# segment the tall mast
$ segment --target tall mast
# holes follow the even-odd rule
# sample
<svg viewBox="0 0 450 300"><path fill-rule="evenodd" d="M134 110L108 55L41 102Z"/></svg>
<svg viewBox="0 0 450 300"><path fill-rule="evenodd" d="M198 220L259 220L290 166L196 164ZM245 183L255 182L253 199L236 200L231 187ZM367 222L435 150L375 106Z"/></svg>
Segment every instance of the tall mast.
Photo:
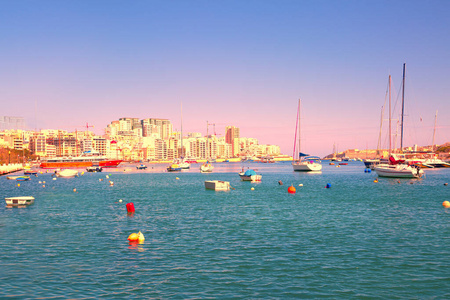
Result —
<svg viewBox="0 0 450 300"><path fill-rule="evenodd" d="M301 131L301 99L299 99L298 112L298 145L299 159L300 161L301 149L301 135L300 137Z"/></svg>
<svg viewBox="0 0 450 300"><path fill-rule="evenodd" d="M208 159L209 151L208 152L209 146L209 139L208 128L209 126L208 121L206 121L207 125L207 136L206 151L206 159Z"/></svg>
<svg viewBox="0 0 450 300"><path fill-rule="evenodd" d="M389 156L391 155L391 151L392 147L391 142L392 142L391 123L391 75L389 75Z"/></svg>
<svg viewBox="0 0 450 300"><path fill-rule="evenodd" d="M181 152L180 156L183 160L184 157L183 144L183 123L182 108L182 101L181 104Z"/></svg>
<svg viewBox="0 0 450 300"><path fill-rule="evenodd" d="M402 91L402 106L401 123L401 136L400 151L404 150L403 149L403 137L404 119L404 104L405 86L405 71L406 65L404 62L403 67L403 74Z"/></svg>
<svg viewBox="0 0 450 300"><path fill-rule="evenodd" d="M435 149L435 134L436 130L437 118L438 111L436 110L435 120L433 133L432 146L433 152Z"/></svg>

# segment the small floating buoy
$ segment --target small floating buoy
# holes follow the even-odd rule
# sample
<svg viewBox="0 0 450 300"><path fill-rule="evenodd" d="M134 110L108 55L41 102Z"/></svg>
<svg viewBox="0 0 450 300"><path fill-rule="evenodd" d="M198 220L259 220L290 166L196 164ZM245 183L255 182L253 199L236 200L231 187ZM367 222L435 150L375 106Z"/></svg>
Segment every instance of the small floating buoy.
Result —
<svg viewBox="0 0 450 300"><path fill-rule="evenodd" d="M331 184L329 183L327 183L326 188L331 188Z"/></svg>
<svg viewBox="0 0 450 300"><path fill-rule="evenodd" d="M114 185L113 181L109 181L111 187L112 186Z"/></svg>
<svg viewBox="0 0 450 300"><path fill-rule="evenodd" d="M133 203L131 202L126 204L127 212L129 213L133 213L135 212L135 208Z"/></svg>
<svg viewBox="0 0 450 300"><path fill-rule="evenodd" d="M368 169L364 169L364 172L367 173L368 171Z"/></svg>
<svg viewBox="0 0 450 300"><path fill-rule="evenodd" d="M450 208L450 201L446 201L448 200L445 201L441 204L446 208Z"/></svg>
<svg viewBox="0 0 450 300"><path fill-rule="evenodd" d="M47 182L43 181L43 185L44 184Z"/></svg>
<svg viewBox="0 0 450 300"><path fill-rule="evenodd" d="M119 199L120 204L123 200L121 199Z"/></svg>
<svg viewBox="0 0 450 300"><path fill-rule="evenodd" d="M145 238L143 234L139 231L138 233L133 233L129 235L128 240L131 242L136 242L143 243L145 240Z"/></svg>
<svg viewBox="0 0 450 300"><path fill-rule="evenodd" d="M76 192L77 191L75 187L73 190L73 192Z"/></svg>
<svg viewBox="0 0 450 300"><path fill-rule="evenodd" d="M292 193L292 194L296 193L296 190L294 186L292 184L289 188L288 186L288 193Z"/></svg>
<svg viewBox="0 0 450 300"><path fill-rule="evenodd" d="M372 182L377 183L378 181L378 179L376 179Z"/></svg>
<svg viewBox="0 0 450 300"><path fill-rule="evenodd" d="M254 187L252 187L251 189L253 192L254 188Z"/></svg>
<svg viewBox="0 0 450 300"><path fill-rule="evenodd" d="M177 178L176 176L176 180L179 180L178 176Z"/></svg>
<svg viewBox="0 0 450 300"><path fill-rule="evenodd" d="M39 184L43 183L41 182L43 181L39 181Z"/></svg>
<svg viewBox="0 0 450 300"><path fill-rule="evenodd" d="M45 185L41 186L44 188L45 188Z"/></svg>
<svg viewBox="0 0 450 300"><path fill-rule="evenodd" d="M448 184L449 183L444 183L444 186L447 186Z"/></svg>
<svg viewBox="0 0 450 300"><path fill-rule="evenodd" d="M279 185L283 185L283 183L281 180L279 181L278 182Z"/></svg>
<svg viewBox="0 0 450 300"><path fill-rule="evenodd" d="M20 183L19 184L18 182L17 187L20 187Z"/></svg>
<svg viewBox="0 0 450 300"><path fill-rule="evenodd" d="M301 187L304 185L302 184L297 185Z"/></svg>
<svg viewBox="0 0 450 300"><path fill-rule="evenodd" d="M109 177L107 174L106 176L107 180Z"/></svg>

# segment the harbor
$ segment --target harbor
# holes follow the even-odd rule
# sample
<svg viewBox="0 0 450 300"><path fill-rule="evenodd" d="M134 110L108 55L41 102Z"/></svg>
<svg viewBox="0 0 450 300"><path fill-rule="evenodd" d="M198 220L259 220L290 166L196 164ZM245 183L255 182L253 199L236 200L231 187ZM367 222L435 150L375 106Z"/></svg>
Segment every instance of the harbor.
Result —
<svg viewBox="0 0 450 300"><path fill-rule="evenodd" d="M426 178L414 179L377 178L375 172L367 173L362 162L352 161L338 168L324 163L322 173L294 172L291 163L215 163L213 173L200 173L198 166L176 173L166 172L164 164L153 165L145 170L136 170L136 164L126 164L97 173L86 173L78 177L52 179L51 173L40 173L18 187L16 182L0 177L2 196L32 195L35 199L33 204L23 208L5 208L5 201L0 204L2 263L0 297L39 298L175 298L260 298L322 298L326 297L349 298L416 298L447 298L449 294L446 275L450 266L448 259L448 210L442 206L442 201L449 198L450 169L427 170ZM206 180L228 181L234 189L223 191L208 190L203 186ZM260 182L242 181L239 175L243 167L257 170L263 176ZM142 232L146 239L142 244L129 242L126 237L135 232ZM127 213L126 203L134 203L135 213ZM296 187L296 193L287 193L290 186Z"/></svg>

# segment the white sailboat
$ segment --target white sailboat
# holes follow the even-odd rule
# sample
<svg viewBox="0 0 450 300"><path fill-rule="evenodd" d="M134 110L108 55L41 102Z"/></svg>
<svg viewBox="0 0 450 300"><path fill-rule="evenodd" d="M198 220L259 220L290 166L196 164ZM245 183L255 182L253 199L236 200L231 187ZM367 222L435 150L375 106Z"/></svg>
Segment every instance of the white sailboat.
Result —
<svg viewBox="0 0 450 300"><path fill-rule="evenodd" d="M378 176L382 177L401 178L418 178L422 177L424 173L423 170L418 167L406 164L404 160L397 159L395 155L391 154L391 89L391 77L389 74L389 164L381 164L377 165L374 169ZM401 129L401 143L400 148L403 149L403 127L404 105L404 99L405 77L405 63L403 66L403 81L402 104Z"/></svg>
<svg viewBox="0 0 450 300"><path fill-rule="evenodd" d="M209 173L213 171L214 167L211 163L209 159L207 159L207 161L200 166L200 172L203 173ZM206 152L206 157L209 157L209 143L208 126L208 120L207 122L207 135Z"/></svg>
<svg viewBox="0 0 450 300"><path fill-rule="evenodd" d="M298 148L296 152L295 145L294 143L294 161L292 163L294 172L295 171L307 171L305 172L315 171L317 172L322 170L322 164L318 163L316 159L308 159L310 158L302 153L301 152L301 141L300 134L301 130L300 121L300 114L301 100L299 99L297 115L296 132L296 136L298 133ZM295 154L298 153L298 156ZM297 158L296 160L295 158L296 156Z"/></svg>

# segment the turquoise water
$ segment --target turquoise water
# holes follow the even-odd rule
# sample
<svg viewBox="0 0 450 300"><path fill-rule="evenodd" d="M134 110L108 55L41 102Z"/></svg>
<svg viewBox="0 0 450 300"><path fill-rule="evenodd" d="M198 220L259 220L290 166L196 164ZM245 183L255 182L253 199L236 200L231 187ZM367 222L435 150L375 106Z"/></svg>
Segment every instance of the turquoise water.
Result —
<svg viewBox="0 0 450 300"><path fill-rule="evenodd" d="M361 161L339 168L325 164L321 174L294 173L289 163L262 164L253 162L244 166L258 169L263 176L261 183L241 182L237 174L243 165L239 163L217 163L213 174L200 174L195 164L189 172L165 173L162 165L138 173L131 165L125 173L122 168L99 173L87 173L77 178L51 180L50 174L42 174L17 188L17 183L0 176L0 298L74 298L78 299L185 298L380 298L450 299L450 209L443 208L442 201L450 199L450 186L444 186L445 181L450 183L450 169L426 171L426 179L417 180L380 178L378 183L373 183L375 173L365 173ZM5 208L3 197L33 195L36 199L34 204L25 208ZM204 190L204 180L227 180L235 190L220 192ZM127 240L128 235L139 230L146 236L144 244L130 245ZM127 215L125 204L132 201L137 211L133 216ZM287 194L287 188L292 184L297 188L297 194Z"/></svg>

